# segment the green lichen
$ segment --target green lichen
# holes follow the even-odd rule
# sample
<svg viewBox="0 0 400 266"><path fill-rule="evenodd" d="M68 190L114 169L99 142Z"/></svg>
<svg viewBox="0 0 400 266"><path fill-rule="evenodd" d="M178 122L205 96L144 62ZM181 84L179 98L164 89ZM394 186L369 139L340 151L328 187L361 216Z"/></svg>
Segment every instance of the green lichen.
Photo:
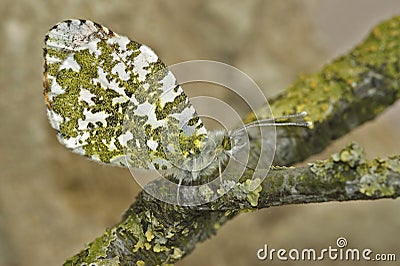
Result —
<svg viewBox="0 0 400 266"><path fill-rule="evenodd" d="M202 197L208 202L210 201L214 194L213 190L207 185L203 185L199 187L199 192Z"/></svg>
<svg viewBox="0 0 400 266"><path fill-rule="evenodd" d="M171 249L170 248L166 246L162 245L161 245L158 243L156 243L153 248L153 251L157 253L164 252L164 251L167 252Z"/></svg>
<svg viewBox="0 0 400 266"><path fill-rule="evenodd" d="M390 196L394 194L394 187L386 184L386 177L383 177L376 174L372 175L371 173L371 175L367 175L363 176L360 180L360 186L359 191L363 194L367 195L368 196Z"/></svg>
<svg viewBox="0 0 400 266"><path fill-rule="evenodd" d="M256 207L258 205L258 201L260 196L260 192L262 191L261 180L258 178L253 179L247 179L244 183L240 183L239 186L240 191L245 195L246 200L250 203L252 207Z"/></svg>
<svg viewBox="0 0 400 266"><path fill-rule="evenodd" d="M176 247L174 247L173 250L173 254L171 256L172 259L177 260L181 258L185 253L180 249Z"/></svg>
<svg viewBox="0 0 400 266"><path fill-rule="evenodd" d="M330 173L334 172L333 177L340 181L348 180L349 177L341 176L340 173L344 172L350 168L359 167L363 167L366 161L364 150L357 143L353 142L337 153L333 154L328 160L318 161L314 163L310 164L310 170L314 173L320 177L324 179L330 178L333 175Z"/></svg>
<svg viewBox="0 0 400 266"><path fill-rule="evenodd" d="M394 157L389 157L386 161L388 169L395 172L400 173L400 157L398 156L392 156Z"/></svg>
<svg viewBox="0 0 400 266"><path fill-rule="evenodd" d="M136 262L136 266L144 266L147 264L142 260L140 260Z"/></svg>
<svg viewBox="0 0 400 266"><path fill-rule="evenodd" d="M346 164L350 166L350 167L354 167L357 165L364 164L366 161L365 157L365 153L361 146L355 142L353 142L345 148L339 152L332 155L331 157L334 162L341 162Z"/></svg>
<svg viewBox="0 0 400 266"><path fill-rule="evenodd" d="M145 234L146 240L149 242L154 238L154 234L153 233L150 229L148 229Z"/></svg>
<svg viewBox="0 0 400 266"><path fill-rule="evenodd" d="M221 223L220 222L215 222L217 223L214 223L213 227L216 231L217 230L221 227Z"/></svg>
<svg viewBox="0 0 400 266"><path fill-rule="evenodd" d="M328 160L320 161L310 165L310 170L323 180L328 181L335 185L345 184L346 186L353 185L352 181L358 182L358 192L370 197L375 196L392 196L395 192L394 187L390 184L388 184L388 175L391 171L400 169L399 166L399 160L394 157L385 160L381 159L377 159L369 161L366 160L364 150L357 143L353 142L339 152L332 155ZM347 175L350 169L354 170L355 174L351 176ZM349 193L354 193L353 189L349 189Z"/></svg>
<svg viewBox="0 0 400 266"><path fill-rule="evenodd" d="M111 229L107 229L104 235L98 238L89 245L83 252L88 253L84 259L85 263L82 264L86 265L90 265L92 263L99 266L107 266L120 265L119 257L115 256L111 258L107 258L107 252L109 248L111 243L117 239L116 233L116 229L115 228ZM68 266L77 265L79 264L79 258L73 258L66 261L64 265Z"/></svg>
<svg viewBox="0 0 400 266"><path fill-rule="evenodd" d="M391 171L396 172L396 170L399 166L399 160L394 157L391 157L387 159L377 159L370 161L366 163L366 167L362 168L359 172L361 176L360 182L360 186L359 191L363 194L370 196L390 196L394 195L395 191L393 184L388 183L388 178L391 173Z"/></svg>
<svg viewBox="0 0 400 266"><path fill-rule="evenodd" d="M108 229L104 235L100 238L96 239L93 243L94 244L90 246L88 256L89 259L96 259L101 258L106 256L107 251L108 247L112 241L116 240L116 238L115 229Z"/></svg>

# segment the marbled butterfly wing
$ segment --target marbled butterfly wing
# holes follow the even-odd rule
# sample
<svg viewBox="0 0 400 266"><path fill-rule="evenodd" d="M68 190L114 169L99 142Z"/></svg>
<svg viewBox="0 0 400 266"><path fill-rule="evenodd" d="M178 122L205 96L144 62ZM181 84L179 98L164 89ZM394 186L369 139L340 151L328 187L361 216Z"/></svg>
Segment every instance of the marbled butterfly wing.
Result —
<svg viewBox="0 0 400 266"><path fill-rule="evenodd" d="M117 34L98 24L87 20L67 20L56 25L46 34L44 52L44 92L46 100L48 117L52 126L57 132L59 141L74 152L88 157L99 162L144 169L167 169L172 167L169 156L186 157L198 152L206 135L207 131L192 105L173 75L150 48Z"/></svg>

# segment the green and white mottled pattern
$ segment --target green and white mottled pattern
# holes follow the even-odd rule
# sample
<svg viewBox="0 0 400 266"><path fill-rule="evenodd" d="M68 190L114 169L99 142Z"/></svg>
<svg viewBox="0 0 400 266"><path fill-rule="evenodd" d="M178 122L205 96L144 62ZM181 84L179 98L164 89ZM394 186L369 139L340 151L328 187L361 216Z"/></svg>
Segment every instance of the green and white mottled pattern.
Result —
<svg viewBox="0 0 400 266"><path fill-rule="evenodd" d="M177 162L199 154L200 150L206 145L207 131L187 97L173 75L150 48L116 34L99 24L85 20L67 20L56 25L46 34L44 52L44 92L46 99L48 117L53 128L57 131L59 141L74 152L88 157L99 162L145 169L168 169L172 167L170 156L176 156L180 158Z"/></svg>

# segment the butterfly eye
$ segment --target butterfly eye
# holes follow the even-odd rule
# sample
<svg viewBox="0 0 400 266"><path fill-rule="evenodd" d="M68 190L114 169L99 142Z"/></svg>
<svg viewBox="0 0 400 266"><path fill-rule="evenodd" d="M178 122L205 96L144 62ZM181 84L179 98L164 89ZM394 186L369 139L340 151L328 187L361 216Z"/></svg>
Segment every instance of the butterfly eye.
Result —
<svg viewBox="0 0 400 266"><path fill-rule="evenodd" d="M224 150L231 150L232 148L232 142L230 138L226 136L224 136L222 142L222 146Z"/></svg>

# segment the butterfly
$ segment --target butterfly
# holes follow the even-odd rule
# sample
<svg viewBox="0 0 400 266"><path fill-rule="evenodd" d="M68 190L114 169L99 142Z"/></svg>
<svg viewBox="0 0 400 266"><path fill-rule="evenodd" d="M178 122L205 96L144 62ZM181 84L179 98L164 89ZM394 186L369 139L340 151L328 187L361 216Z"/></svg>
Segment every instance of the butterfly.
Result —
<svg viewBox="0 0 400 266"><path fill-rule="evenodd" d="M281 125L309 126L308 122L279 122L273 118L256 121L232 131L208 131L188 98L174 76L166 66L150 48L113 32L97 23L87 20L67 20L59 23L50 29L45 38L44 53L44 92L48 118L51 125L56 131L59 142L74 152L85 156L97 162L140 169L157 170L179 184L195 181L214 172L221 174L221 170L230 158L240 164L245 165L244 159L239 159L240 151L247 145L245 141L246 130L253 127ZM278 118L283 119L305 116L301 113Z"/></svg>

